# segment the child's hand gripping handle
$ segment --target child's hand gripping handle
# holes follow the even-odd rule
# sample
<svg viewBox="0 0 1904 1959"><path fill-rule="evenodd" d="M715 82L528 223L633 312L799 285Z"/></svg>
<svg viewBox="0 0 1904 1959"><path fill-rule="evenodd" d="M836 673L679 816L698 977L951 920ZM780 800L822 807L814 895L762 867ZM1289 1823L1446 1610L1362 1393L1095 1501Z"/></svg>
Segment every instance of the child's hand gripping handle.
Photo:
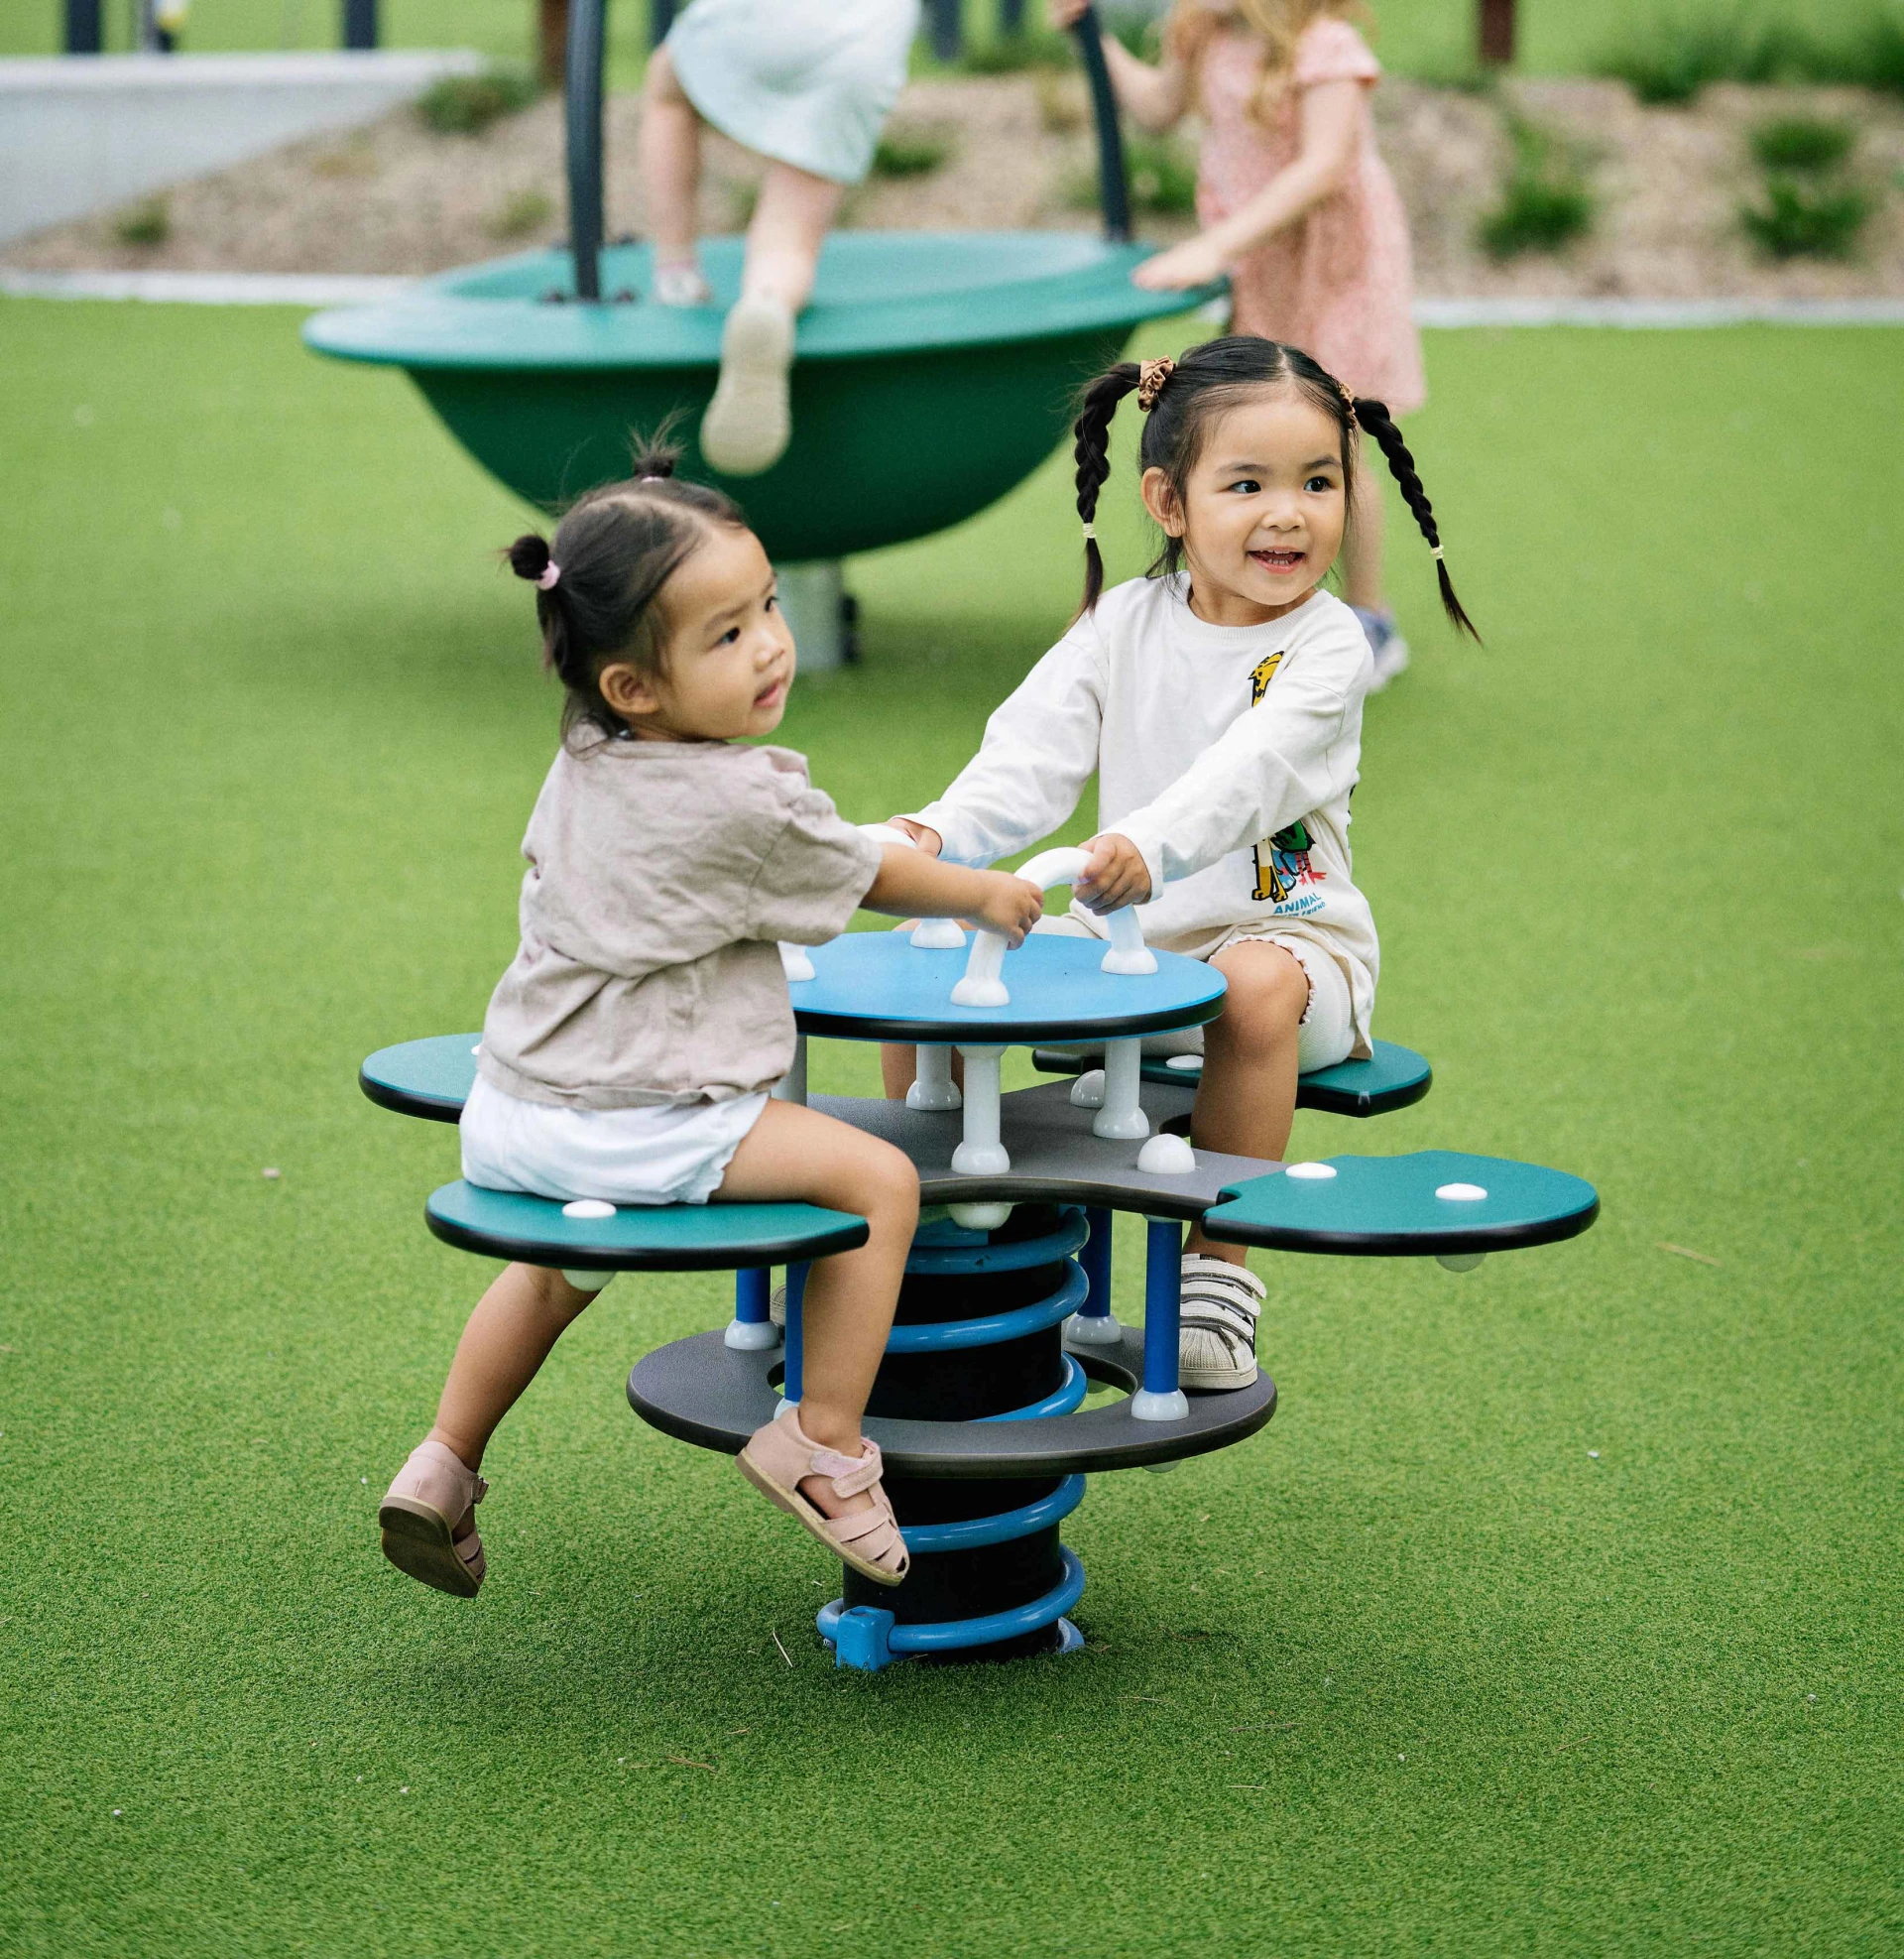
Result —
<svg viewBox="0 0 1904 1959"><path fill-rule="evenodd" d="M1011 997L1002 977L1007 943L1002 935L983 930L977 932L965 974L952 989L952 1004L962 1006L1004 1006ZM1100 969L1115 974L1149 974L1157 970L1154 954L1145 946L1133 907L1126 906L1108 915L1106 920L1111 942ZM1061 847L1041 852L1011 874L1043 890L1074 884L1083 876L1090 859L1088 851L1073 847Z"/></svg>

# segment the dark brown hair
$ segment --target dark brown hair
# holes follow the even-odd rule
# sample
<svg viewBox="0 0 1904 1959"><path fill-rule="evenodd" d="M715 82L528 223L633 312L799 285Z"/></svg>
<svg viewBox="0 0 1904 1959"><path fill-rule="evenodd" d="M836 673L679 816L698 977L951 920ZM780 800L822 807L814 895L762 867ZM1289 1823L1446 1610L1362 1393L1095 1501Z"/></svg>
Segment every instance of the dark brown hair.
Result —
<svg viewBox="0 0 1904 1959"><path fill-rule="evenodd" d="M1303 350L1252 335L1228 335L1197 345L1178 359L1143 422L1138 469L1162 468L1182 505L1190 476L1216 418L1259 390L1291 388L1332 420L1338 429L1346 501L1353 502L1357 426L1376 442L1422 534L1434 551L1443 609L1456 627L1479 640L1440 557L1440 538L1432 508L1400 431L1379 400L1351 397L1340 383ZM1108 433L1118 403L1137 388L1142 370L1136 362L1121 362L1089 384L1074 428L1077 509L1087 528L1094 522L1099 493L1109 474ZM1081 612L1091 611L1103 591L1104 566L1095 537L1086 537L1086 574ZM1175 572L1183 562L1183 540L1168 537L1149 574Z"/></svg>
<svg viewBox="0 0 1904 1959"><path fill-rule="evenodd" d="M584 723L615 736L625 727L600 693L599 673L613 661L625 661L647 674L662 671L667 625L659 597L666 583L717 525L746 526L740 508L718 490L674 476L679 450L665 442L665 429L654 440L636 439L631 478L590 491L563 515L552 542L536 533L524 534L504 553L518 577L539 582L552 562L558 569L555 583L536 593L545 668L557 673L565 688L564 735Z"/></svg>

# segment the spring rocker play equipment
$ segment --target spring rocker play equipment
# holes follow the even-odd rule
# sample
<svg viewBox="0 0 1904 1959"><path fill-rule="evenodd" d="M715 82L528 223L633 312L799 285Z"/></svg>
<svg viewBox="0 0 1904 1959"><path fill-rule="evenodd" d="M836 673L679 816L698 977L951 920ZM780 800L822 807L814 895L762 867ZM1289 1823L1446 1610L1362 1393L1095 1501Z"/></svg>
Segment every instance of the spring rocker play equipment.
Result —
<svg viewBox="0 0 1904 1959"><path fill-rule="evenodd" d="M904 1584L888 1591L851 1572L816 1624L840 1665L876 1670L898 1658L997 1659L1073 1650L1085 1571L1058 1533L1096 1472L1168 1465L1245 1441L1274 1415L1278 1391L1267 1373L1240 1392L1186 1394L1178 1384L1179 1257L1187 1220L1222 1241L1325 1256L1431 1258L1469 1272L1488 1254L1553 1243L1589 1229L1600 1207L1592 1185L1557 1169L1444 1151L1279 1164L1193 1148L1187 1133L1198 1058L1145 1061L1143 1037L1198 1027L1221 1012L1225 981L1213 967L1144 946L1132 913L1109 919L1110 939L1037 932L1008 955L1002 940L940 921L908 931L850 933L814 949L781 947L799 1036L796 1065L777 1091L896 1144L918 1166L923 1209L865 1429L884 1451L888 1487L913 1558ZM637 1415L676 1439L729 1454L801 1391L801 1293L809 1261L866 1242L864 1219L793 1202L634 1208L498 1193L452 1181L427 1199L428 1229L453 1247L559 1269L581 1289L600 1289L618 1271L735 1270L737 1303L729 1326L669 1343L636 1362L626 1392ZM408 1114L454 1123L475 1077L477 1035L414 1040L370 1055L359 1076L370 1100ZM1419 1101L1431 1086L1428 1062L1405 1048L1377 1042L1375 1054L1301 1077L1297 1105L1368 1117ZM914 1043L920 1066L905 1102L807 1095L805 1047L810 1037ZM1144 1323L1122 1326L1111 1312L1113 1213L1146 1219ZM999 1057L1016 1043L1057 1079L1002 1095ZM1017 873L1052 888L1078 876L1085 853L1054 849ZM784 1329L770 1316L772 1267L786 1267ZM1118 1391L1118 1400L1085 1408L1092 1383Z"/></svg>
<svg viewBox="0 0 1904 1959"><path fill-rule="evenodd" d="M1146 294L1129 276L1150 249L1131 242L1122 146L1097 27L1089 18L1077 28L1097 119L1105 234L840 232L826 240L812 304L799 320L791 388L793 438L783 458L760 477L722 479L690 444L686 470L734 492L780 572L781 592L808 673L836 665L849 651L843 556L928 535L981 511L1023 479L1052 451L1079 384L1117 358L1134 325L1202 303L1222 288ZM683 438L696 430L718 375L721 320L738 294L743 246L737 237L706 242L702 262L717 302L704 308L667 308L649 302L651 252L636 242L603 243L602 90L605 0L570 0L566 75L569 249L531 252L448 273L388 304L318 313L303 326L305 344L330 357L403 368L460 443L511 490L548 509L626 473L630 429L652 429L678 411Z"/></svg>

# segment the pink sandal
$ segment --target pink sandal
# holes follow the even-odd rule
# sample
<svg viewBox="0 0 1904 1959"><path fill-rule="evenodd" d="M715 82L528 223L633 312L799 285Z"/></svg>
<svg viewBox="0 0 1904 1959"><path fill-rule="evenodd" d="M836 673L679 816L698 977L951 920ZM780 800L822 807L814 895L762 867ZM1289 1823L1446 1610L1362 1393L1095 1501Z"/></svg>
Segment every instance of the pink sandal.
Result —
<svg viewBox="0 0 1904 1959"><path fill-rule="evenodd" d="M379 1515L384 1556L405 1573L444 1593L474 1598L483 1582L487 1565L472 1512L488 1493L488 1485L444 1444L427 1440L415 1449L384 1498Z"/></svg>
<svg viewBox="0 0 1904 1959"><path fill-rule="evenodd" d="M882 1456L876 1444L864 1439L858 1459L814 1443L800 1428L795 1408L754 1432L737 1460L742 1473L779 1508L789 1513L848 1565L880 1586L897 1586L907 1574L909 1557L890 1501L881 1486ZM799 1482L814 1475L827 1477L840 1498L867 1491L875 1501L872 1509L830 1519L799 1491Z"/></svg>

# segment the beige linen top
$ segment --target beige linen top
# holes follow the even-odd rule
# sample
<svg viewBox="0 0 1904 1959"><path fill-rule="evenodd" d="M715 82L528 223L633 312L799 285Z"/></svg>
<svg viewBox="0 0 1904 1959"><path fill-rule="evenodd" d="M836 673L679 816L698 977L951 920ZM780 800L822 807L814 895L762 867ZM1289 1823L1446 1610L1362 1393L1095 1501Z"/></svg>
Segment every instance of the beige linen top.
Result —
<svg viewBox="0 0 1904 1959"><path fill-rule="evenodd" d="M775 941L820 944L842 931L879 871L882 847L839 816L830 798L808 784L804 759L789 750L716 742L680 743L578 737L559 752L538 797L522 847L529 864L520 902L521 948L492 995L477 1062L482 1076L510 1095L545 1104L595 1110L726 1100L765 1089L788 1071L796 1031Z"/></svg>

